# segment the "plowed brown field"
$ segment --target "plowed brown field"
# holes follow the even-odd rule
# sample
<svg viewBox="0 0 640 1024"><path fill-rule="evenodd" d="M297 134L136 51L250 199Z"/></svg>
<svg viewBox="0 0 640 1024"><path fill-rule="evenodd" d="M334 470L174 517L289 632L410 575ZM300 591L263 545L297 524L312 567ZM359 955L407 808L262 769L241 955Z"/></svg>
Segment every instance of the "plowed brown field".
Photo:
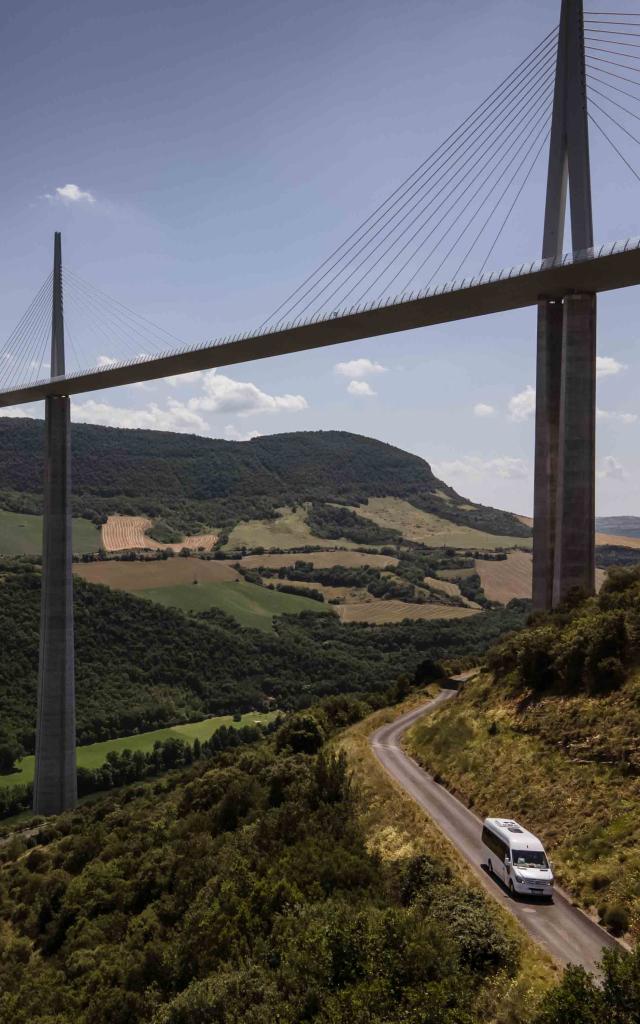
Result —
<svg viewBox="0 0 640 1024"><path fill-rule="evenodd" d="M481 560L476 560L476 567L486 595L490 600L506 604L514 598L531 598L532 592L532 556L529 552L515 551L508 554L507 560L494 562ZM604 570L596 569L596 588L599 592L606 575Z"/></svg>
<svg viewBox="0 0 640 1024"><path fill-rule="evenodd" d="M139 591L185 584L234 581L241 578L230 561L205 560L198 558L185 558L175 557L167 560L127 562L113 561L74 564L74 572L89 582L106 585L114 589L130 591Z"/></svg>
<svg viewBox="0 0 640 1024"><path fill-rule="evenodd" d="M153 524L151 520L144 517L124 516L110 516L102 529L102 545L107 552L115 552L125 550L153 550L172 549L178 553L183 547L192 550L202 549L209 552L217 541L217 535L211 533L193 537L186 537L179 544L166 544L158 542L149 537L145 531L151 528Z"/></svg>
<svg viewBox="0 0 640 1024"><path fill-rule="evenodd" d="M398 565L398 558L377 554L368 554L356 551L346 550L338 551L317 552L312 554L297 553L281 554L249 555L241 560L242 566L248 568L279 568L294 565L296 561L301 560L313 564L314 568L331 568L338 565L350 568L358 568L367 564L373 568L383 569L391 565Z"/></svg>

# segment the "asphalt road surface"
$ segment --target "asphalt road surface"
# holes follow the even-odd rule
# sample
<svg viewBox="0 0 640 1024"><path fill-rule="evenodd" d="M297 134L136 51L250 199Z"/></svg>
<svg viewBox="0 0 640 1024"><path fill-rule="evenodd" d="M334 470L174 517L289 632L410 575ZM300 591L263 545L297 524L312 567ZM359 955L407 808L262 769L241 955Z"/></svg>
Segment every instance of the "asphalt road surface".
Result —
<svg viewBox="0 0 640 1024"><path fill-rule="evenodd" d="M418 719L433 712L457 693L452 690L443 690L433 701L414 710L376 731L371 738L372 749L384 768L431 817L469 863L487 891L513 914L534 940L543 946L557 961L581 965L592 972L600 958L603 946L614 947L618 945L615 939L579 910L572 905L566 895L556 889L553 903L525 897L512 898L500 882L488 875L486 864L486 851L481 841L482 822L476 815L440 785L400 748L402 736Z"/></svg>

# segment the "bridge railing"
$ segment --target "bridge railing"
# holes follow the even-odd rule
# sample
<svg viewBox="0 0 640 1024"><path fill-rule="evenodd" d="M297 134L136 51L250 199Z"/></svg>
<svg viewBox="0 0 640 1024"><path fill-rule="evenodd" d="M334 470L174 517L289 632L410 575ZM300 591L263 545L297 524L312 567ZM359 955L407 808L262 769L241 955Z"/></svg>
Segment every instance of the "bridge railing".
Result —
<svg viewBox="0 0 640 1024"><path fill-rule="evenodd" d="M158 355L142 355L133 359L111 363L105 366L91 367L67 374L59 380L74 380L89 374L111 371L205 349L237 344L242 341L285 332L297 328L363 314L371 311L411 302L420 301L440 295L488 285L518 277L530 276L544 271L601 258L633 250L640 249L640 236L563 254L561 257L542 259L496 271L483 272L475 277L449 281L409 293L405 292L382 301L377 300L328 313L318 313L309 318L277 323L273 326L264 326L254 331L248 331L167 351ZM34 387L49 383L51 377L29 383ZM7 393L16 389L13 387L9 389L0 389L0 394Z"/></svg>

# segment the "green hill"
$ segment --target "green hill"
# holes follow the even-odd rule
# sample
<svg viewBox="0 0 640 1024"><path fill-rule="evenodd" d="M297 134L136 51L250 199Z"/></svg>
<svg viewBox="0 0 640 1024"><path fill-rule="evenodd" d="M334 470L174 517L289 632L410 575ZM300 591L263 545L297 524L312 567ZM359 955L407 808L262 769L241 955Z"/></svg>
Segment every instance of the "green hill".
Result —
<svg viewBox="0 0 640 1024"><path fill-rule="evenodd" d="M209 439L197 436L76 424L72 430L74 512L96 522L110 513L157 516L181 532L192 534L207 528L229 528L242 519L262 519L273 515L276 509L306 501L358 506L372 497L388 496L406 500L419 509L453 522L498 535L529 537L531 532L513 515L488 507L473 505L435 477L426 461L376 440L340 431L288 433L239 442ZM40 512L43 468L43 423L39 420L0 418L0 507L19 512Z"/></svg>

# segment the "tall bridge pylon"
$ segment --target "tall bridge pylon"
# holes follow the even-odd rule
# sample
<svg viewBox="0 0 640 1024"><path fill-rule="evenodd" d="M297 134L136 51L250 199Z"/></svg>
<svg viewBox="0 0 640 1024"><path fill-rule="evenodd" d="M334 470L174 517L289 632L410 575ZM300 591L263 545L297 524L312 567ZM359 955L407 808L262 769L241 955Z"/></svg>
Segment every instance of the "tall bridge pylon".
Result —
<svg viewBox="0 0 640 1024"><path fill-rule="evenodd" d="M596 295L592 293L573 293L560 300L541 298L538 307L533 570L533 601L535 610L547 610L558 604L575 588L590 595L595 590L595 428L596 406ZM567 196L569 191L573 250L587 250L593 247L593 229L583 13L583 0L563 0L558 45L543 242L543 258L557 258L563 251Z"/></svg>
<svg viewBox="0 0 640 1024"><path fill-rule="evenodd" d="M72 541L71 496L70 398L63 394L54 394L45 398L45 457L42 584L36 751L33 807L36 814L50 815L72 808L77 799ZM61 241L61 233L55 233L54 248L51 355L51 378L65 377L65 357Z"/></svg>

